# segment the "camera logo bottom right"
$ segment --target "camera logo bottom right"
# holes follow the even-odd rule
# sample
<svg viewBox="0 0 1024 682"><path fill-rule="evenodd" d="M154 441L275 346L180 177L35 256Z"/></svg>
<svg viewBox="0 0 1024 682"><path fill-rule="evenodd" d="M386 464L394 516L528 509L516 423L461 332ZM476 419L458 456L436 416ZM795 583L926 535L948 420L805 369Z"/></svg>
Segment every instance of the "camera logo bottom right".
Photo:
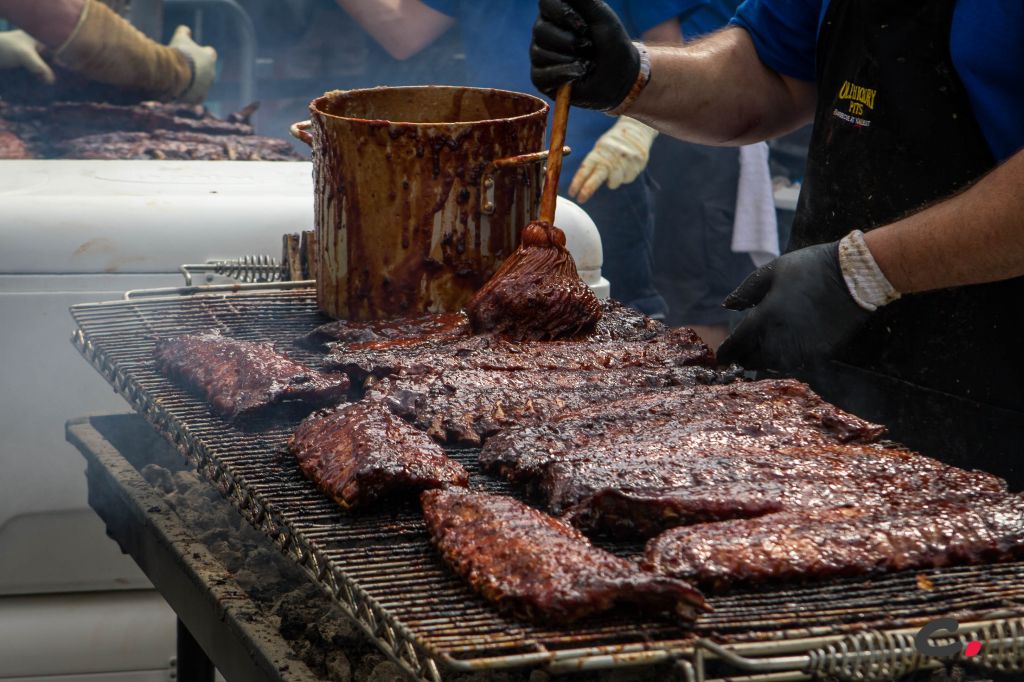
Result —
<svg viewBox="0 0 1024 682"><path fill-rule="evenodd" d="M963 644L956 642L943 645L936 645L931 642L931 638L938 635L952 636L958 632L959 622L952 618L940 618L927 623L914 635L914 641L917 651L924 655L937 658L952 657L962 653L964 657L973 657L979 654L982 648L982 643L978 641L973 641Z"/></svg>

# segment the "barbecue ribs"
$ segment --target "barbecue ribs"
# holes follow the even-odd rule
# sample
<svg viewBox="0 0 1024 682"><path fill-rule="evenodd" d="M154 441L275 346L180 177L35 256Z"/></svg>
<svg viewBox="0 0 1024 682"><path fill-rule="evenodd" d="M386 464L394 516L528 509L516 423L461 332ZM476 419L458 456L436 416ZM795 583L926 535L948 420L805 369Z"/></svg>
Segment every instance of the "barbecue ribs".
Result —
<svg viewBox="0 0 1024 682"><path fill-rule="evenodd" d="M285 141L256 135L249 119L258 105L253 104L225 119L214 117L205 107L168 103L147 102L131 105L121 105L98 102L78 101L74 102L49 102L44 105L0 103L0 127L5 125L23 141L28 153L39 158L229 160L253 160L282 161L303 159Z"/></svg>
<svg viewBox="0 0 1024 682"><path fill-rule="evenodd" d="M466 316L461 313L449 313L429 314L415 317L384 320L362 321L337 320L322 325L297 340L300 344L322 349L328 348L330 343L359 344L351 348L360 350L386 349L467 337L470 332Z"/></svg>
<svg viewBox="0 0 1024 682"><path fill-rule="evenodd" d="M1024 557L1024 497L1006 496L986 502L925 501L900 509L840 508L772 514L753 519L730 521L671 529L648 543L645 561L650 568L666 575L696 581L715 590L731 585L863 575L879 572L929 568L960 564L986 563Z"/></svg>
<svg viewBox="0 0 1024 682"><path fill-rule="evenodd" d="M331 343L341 343L335 350L384 350L403 348L415 349L418 344L437 344L462 339L471 335L468 320L463 313L443 313L407 318L361 322L357 321L339 320L324 324L297 340L301 344L323 349L334 348ZM602 317L593 333L586 338L590 341L630 341L651 339L668 331L664 325L632 309L612 300L601 301ZM347 344L367 344L353 346Z"/></svg>
<svg viewBox="0 0 1024 682"><path fill-rule="evenodd" d="M421 496L426 524L432 539L447 564L477 591L500 608L520 617L536 621L566 623L622 605L635 606L649 613L668 612L689 620L706 607L703 597L685 582L648 573L633 562L615 556L591 545L587 539L569 525L507 497L453 488L427 491Z"/></svg>
<svg viewBox="0 0 1024 682"><path fill-rule="evenodd" d="M212 332L157 340L153 353L157 368L166 375L182 382L206 397L215 412L228 418L249 414L283 401L295 400L321 406L337 403L345 399L350 381L343 375L323 374L291 359L276 350L269 344L232 339Z"/></svg>
<svg viewBox="0 0 1024 682"><path fill-rule="evenodd" d="M501 428L518 424L539 423L599 402L607 402L624 395L667 386L690 386L722 380L722 375L710 369L701 367L641 368L622 368L590 371L530 370L508 372L471 369L460 369L431 374L389 377L372 383L368 394L384 399L396 414L410 421L440 441L477 445Z"/></svg>
<svg viewBox="0 0 1024 682"><path fill-rule="evenodd" d="M90 135L55 143L55 155L61 158L96 160L141 160L252 161L294 161L302 159L285 140L253 135L246 136L159 130L151 133L143 132L121 132Z"/></svg>
<svg viewBox="0 0 1024 682"><path fill-rule="evenodd" d="M660 429L662 434L655 441L664 440L667 447L674 440L702 433L707 438L722 438L722 445L744 443L750 445L760 442L766 447L794 446L822 442L872 442L884 433L884 427L864 421L822 400L806 384L793 380L766 380L755 382L740 382L716 386L697 385L683 388L652 390L594 405L547 422L509 428L489 439L481 451L480 461L485 468L502 474L514 481L528 481L539 477L548 464L569 458L587 457L588 453L599 451L612 460L633 461L636 457L632 441ZM674 449L684 451L685 442Z"/></svg>
<svg viewBox="0 0 1024 682"><path fill-rule="evenodd" d="M301 423L289 442L289 449L296 458L303 473L343 508L352 509L368 506L377 501L400 493L415 492L438 487L468 485L468 474L460 464L448 458L439 446L427 436L392 414L388 408L377 402L364 400L325 411L317 411Z"/></svg>
<svg viewBox="0 0 1024 682"><path fill-rule="evenodd" d="M678 367L690 365L713 366L715 356L692 330L680 327L648 340L560 341L514 343L499 337L478 336L409 345L393 341L350 344L346 349L327 356L324 361L324 367L347 372L354 381L360 381L369 376L381 377L393 374L413 374L462 369L512 371L545 369L550 370L595 370L629 367Z"/></svg>
<svg viewBox="0 0 1024 682"><path fill-rule="evenodd" d="M754 517L777 511L793 511L851 505L867 508L883 508L908 504L915 500L981 500L1005 493L1005 481L983 472L961 470L905 450L843 444L819 444L802 447L766 448L763 441L751 448L740 439L718 438L719 434L697 434L682 447L661 444L664 434L654 433L633 445L644 457L632 460L594 451L592 458L558 462L549 466L540 485L553 512L571 507L570 519L579 528L600 530L617 535L648 538L672 526L735 518Z"/></svg>

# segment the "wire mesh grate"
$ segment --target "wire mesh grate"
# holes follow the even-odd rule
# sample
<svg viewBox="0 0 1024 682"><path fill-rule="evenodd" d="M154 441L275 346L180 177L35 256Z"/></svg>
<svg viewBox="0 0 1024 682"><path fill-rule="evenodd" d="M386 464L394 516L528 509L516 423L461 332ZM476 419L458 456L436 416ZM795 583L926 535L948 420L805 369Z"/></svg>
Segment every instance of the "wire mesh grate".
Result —
<svg viewBox="0 0 1024 682"><path fill-rule="evenodd" d="M931 586L925 591L914 572L864 579L836 580L815 585L741 591L710 598L714 610L686 628L663 622L610 616L567 627L542 627L503 617L446 570L433 550L415 502L403 503L366 515L349 515L316 490L281 449L304 414L285 408L263 421L234 425L214 416L203 402L157 373L151 360L154 338L216 329L232 337L273 343L294 357L316 367L321 356L292 342L322 322L311 288L134 300L74 306L71 313L79 326L72 341L119 392L198 467L242 513L293 558L409 672L425 679L437 679L443 669L505 668L592 658L600 666L616 666L615 653L623 665L658 661L692 652L699 639L723 644L761 643L792 655L794 640L843 636L867 630L911 627L941 615L954 615L963 623L1024 614L1024 562L923 571ZM515 495L507 483L481 473L474 450L452 449L448 452L469 469L473 487ZM619 555L636 555L639 546L597 542ZM810 642L802 651L811 652L817 644Z"/></svg>

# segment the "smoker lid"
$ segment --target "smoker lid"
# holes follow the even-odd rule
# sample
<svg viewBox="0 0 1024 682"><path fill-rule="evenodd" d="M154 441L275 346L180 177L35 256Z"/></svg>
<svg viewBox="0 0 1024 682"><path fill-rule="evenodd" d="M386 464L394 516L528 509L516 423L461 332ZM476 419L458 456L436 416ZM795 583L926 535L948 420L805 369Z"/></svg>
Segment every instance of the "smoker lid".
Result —
<svg viewBox="0 0 1024 682"><path fill-rule="evenodd" d="M0 273L134 273L175 272L181 264L260 253L280 256L282 235L313 228L313 193L311 164L304 162L84 161L0 161Z"/></svg>

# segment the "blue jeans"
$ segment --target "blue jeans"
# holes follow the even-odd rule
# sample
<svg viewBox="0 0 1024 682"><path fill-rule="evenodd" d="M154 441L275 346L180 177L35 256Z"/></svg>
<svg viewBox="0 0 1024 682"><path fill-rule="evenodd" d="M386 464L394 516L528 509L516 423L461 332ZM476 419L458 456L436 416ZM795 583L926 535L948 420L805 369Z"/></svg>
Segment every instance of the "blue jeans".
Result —
<svg viewBox="0 0 1024 682"><path fill-rule="evenodd" d="M603 185L583 207L596 224L602 239L603 257L602 273L609 281L613 298L648 315L663 317L667 314L668 306L656 289L654 283L652 256L654 225L653 205L648 176L645 171L636 181L613 190Z"/></svg>

